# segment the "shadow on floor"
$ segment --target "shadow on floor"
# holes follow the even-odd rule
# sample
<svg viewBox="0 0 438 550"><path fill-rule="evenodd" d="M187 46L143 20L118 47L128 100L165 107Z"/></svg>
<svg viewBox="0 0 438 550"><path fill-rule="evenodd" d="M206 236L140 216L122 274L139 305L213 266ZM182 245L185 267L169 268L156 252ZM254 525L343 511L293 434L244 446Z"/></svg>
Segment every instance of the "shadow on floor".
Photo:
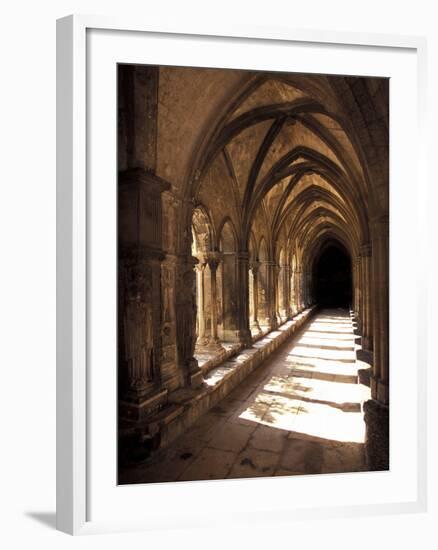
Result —
<svg viewBox="0 0 438 550"><path fill-rule="evenodd" d="M237 386L223 399L197 420L179 439L160 451L149 461L119 471L119 484L177 482L201 480L355 472L366 471L364 448L365 428L361 404L369 393L358 385L358 364L354 354L354 340L353 327L342 330L337 328L349 317L347 313L328 328L321 321L321 316L298 332ZM341 345L350 347L352 356L347 363L343 358L319 359L326 344L336 346L337 337L333 338L334 333L340 333ZM310 357L298 357L295 352L304 339L313 337L312 328L319 326L317 337L326 335L321 344L306 347L311 351Z"/></svg>

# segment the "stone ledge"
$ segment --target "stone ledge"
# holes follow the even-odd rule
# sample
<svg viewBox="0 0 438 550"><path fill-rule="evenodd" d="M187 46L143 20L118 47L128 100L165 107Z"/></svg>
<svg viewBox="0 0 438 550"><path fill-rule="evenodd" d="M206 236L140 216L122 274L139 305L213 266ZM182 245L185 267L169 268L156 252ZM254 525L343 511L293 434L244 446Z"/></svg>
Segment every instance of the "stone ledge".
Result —
<svg viewBox="0 0 438 550"><path fill-rule="evenodd" d="M126 452L119 456L119 460L125 464L146 463L153 459L158 451L166 447L189 428L199 418L223 399L266 359L303 325L316 310L312 307L298 314L291 320L287 321L275 330L263 335L249 348L229 349L230 355L222 363L203 372L204 376L203 384L198 388L181 388L169 393L167 404L161 409L143 420L141 425L131 424L124 429L121 438L125 439Z"/></svg>
<svg viewBox="0 0 438 550"><path fill-rule="evenodd" d="M236 351L221 364L208 370L204 377L204 385L198 389L190 389L186 388L177 390L169 394L169 405L183 407L183 412L169 422L163 422L161 429L160 448L164 448L190 427L196 420L228 395L236 387L268 357L303 325L314 312L315 308L311 307L297 315L291 320L285 322L279 328L264 335L254 343L252 347Z"/></svg>
<svg viewBox="0 0 438 550"><path fill-rule="evenodd" d="M214 368L220 365L226 361L240 352L243 348L242 344L235 343L237 344L224 344L228 346L220 353L213 355L199 353L201 354L195 354L195 357L198 361L199 366L204 376L210 371Z"/></svg>

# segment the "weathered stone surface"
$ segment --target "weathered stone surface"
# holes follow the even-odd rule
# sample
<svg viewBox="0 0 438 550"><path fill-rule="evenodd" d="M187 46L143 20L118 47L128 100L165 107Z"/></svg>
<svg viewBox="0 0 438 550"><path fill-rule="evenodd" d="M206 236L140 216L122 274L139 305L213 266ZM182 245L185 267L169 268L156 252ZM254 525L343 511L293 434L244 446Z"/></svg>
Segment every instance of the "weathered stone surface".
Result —
<svg viewBox="0 0 438 550"><path fill-rule="evenodd" d="M145 460L173 442L211 409L221 421L244 427L260 422L274 429L313 435L315 447L339 432L338 421L346 433L354 434L360 407L369 386L373 400L389 405L388 303L389 257L389 79L315 75L281 74L238 70L118 65L118 377L120 457ZM276 368L274 380L261 367L293 334L297 335L316 305L332 308ZM378 436L370 416L368 459L379 468L374 448L383 448L384 432ZM277 449L280 439L268 443L261 429L253 444ZM222 401L230 395L242 405L233 410ZM359 378L362 397L351 390ZM329 453L325 459L330 470L333 456ZM325 417L319 428L313 418ZM198 427L206 441L208 430ZM338 306L349 309L347 316Z"/></svg>
<svg viewBox="0 0 438 550"><path fill-rule="evenodd" d="M126 471L121 482L137 482L232 478L359 472L367 469L364 451L364 424L359 401L367 397L357 389L364 389L360 385L309 378L305 386L301 377L293 376L293 363L288 361L296 348L303 340L313 337L315 325L321 330L325 315L318 315L259 367L260 374L254 378L250 393L244 381L228 396L213 406L193 424L189 430L150 460ZM203 401L197 391L187 389L178 393L177 404L189 406ZM344 401L358 400L359 412L351 412L351 407L344 407ZM341 361L345 368L351 368Z"/></svg>
<svg viewBox="0 0 438 550"><path fill-rule="evenodd" d="M197 480L220 479L224 479L229 472L236 457L236 453L229 451L221 450L210 448L205 448L200 454L184 472L179 479L181 481Z"/></svg>
<svg viewBox="0 0 438 550"><path fill-rule="evenodd" d="M237 456L233 467L228 475L229 478L241 478L264 477L272 475L278 463L279 457L277 453L253 449L248 447Z"/></svg>
<svg viewBox="0 0 438 550"><path fill-rule="evenodd" d="M384 406L373 400L370 400L364 403L364 415L366 426L366 439L365 444L367 465L369 470L389 470L389 411L388 407Z"/></svg>
<svg viewBox="0 0 438 550"><path fill-rule="evenodd" d="M256 428L251 437L249 442L249 446L255 449L269 451L277 453L281 452L284 446L287 432L280 430L275 430L263 425L261 425Z"/></svg>

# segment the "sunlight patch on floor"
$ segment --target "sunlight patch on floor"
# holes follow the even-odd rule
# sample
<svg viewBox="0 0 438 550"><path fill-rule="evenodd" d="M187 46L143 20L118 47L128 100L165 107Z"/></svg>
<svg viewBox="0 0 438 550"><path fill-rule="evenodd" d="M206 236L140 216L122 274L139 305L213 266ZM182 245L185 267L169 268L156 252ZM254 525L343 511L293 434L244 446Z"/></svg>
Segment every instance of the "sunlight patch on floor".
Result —
<svg viewBox="0 0 438 550"><path fill-rule="evenodd" d="M314 347L321 346L321 347L328 346L341 349L344 348L348 349L352 349L354 345L354 338L340 338L336 337L328 338L313 336L304 336L297 342L300 344L305 344L310 345Z"/></svg>
<svg viewBox="0 0 438 550"><path fill-rule="evenodd" d="M282 360L282 366L260 388L250 405L246 405L240 412L239 419L255 422L278 429L290 431L308 438L324 439L342 442L363 443L365 436L365 425L360 404L370 398L369 388L357 383L358 364L354 350L361 346L355 344L354 326L348 317L318 317L301 336L295 345L288 350Z"/></svg>
<svg viewBox="0 0 438 550"><path fill-rule="evenodd" d="M314 347L310 347L297 345L293 347L289 356L306 357L315 357L321 359L326 359L343 362L344 361L355 361L355 355L353 350L349 350L335 349L335 350L323 348L318 346Z"/></svg>

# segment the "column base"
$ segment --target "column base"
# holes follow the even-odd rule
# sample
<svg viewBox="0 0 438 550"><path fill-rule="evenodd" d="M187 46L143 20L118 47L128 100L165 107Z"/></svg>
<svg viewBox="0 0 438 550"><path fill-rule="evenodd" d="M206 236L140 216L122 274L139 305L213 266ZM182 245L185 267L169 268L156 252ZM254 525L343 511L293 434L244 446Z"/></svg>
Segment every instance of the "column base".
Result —
<svg viewBox="0 0 438 550"><path fill-rule="evenodd" d="M389 408L375 400L372 399L365 402L363 406L364 414L364 418L366 426L365 447L365 451L367 466L370 471L382 471L389 470Z"/></svg>
<svg viewBox="0 0 438 550"><path fill-rule="evenodd" d="M269 325L271 330L275 330L277 329L279 325L277 317L275 313L270 319L269 321Z"/></svg>
<svg viewBox="0 0 438 550"><path fill-rule="evenodd" d="M244 329L238 331L238 339L241 344L246 348L252 346L252 336L250 330L246 329Z"/></svg>
<svg viewBox="0 0 438 550"><path fill-rule="evenodd" d="M199 354L206 353L210 341L208 337L204 336L206 337L199 338L197 339L195 347L195 353Z"/></svg>
<svg viewBox="0 0 438 550"><path fill-rule="evenodd" d="M210 338L207 344L203 347L204 353L210 353L208 354L215 353L220 353L225 351L225 349L221 344L219 339L218 338L216 339Z"/></svg>
<svg viewBox="0 0 438 550"><path fill-rule="evenodd" d="M261 328L262 326L262 330L264 329L268 329L269 331L272 327L271 326L271 320L269 317L265 317L267 318L262 319L260 323Z"/></svg>
<svg viewBox="0 0 438 550"><path fill-rule="evenodd" d="M120 418L130 421L139 422L143 420L152 413L158 410L167 403L168 389L162 389L146 396L137 395L133 392L129 392L123 399L119 400L119 410Z"/></svg>
<svg viewBox="0 0 438 550"><path fill-rule="evenodd" d="M198 388L202 386L204 382L204 380L203 375L201 370L198 371L189 375L189 383L190 387L194 388Z"/></svg>

